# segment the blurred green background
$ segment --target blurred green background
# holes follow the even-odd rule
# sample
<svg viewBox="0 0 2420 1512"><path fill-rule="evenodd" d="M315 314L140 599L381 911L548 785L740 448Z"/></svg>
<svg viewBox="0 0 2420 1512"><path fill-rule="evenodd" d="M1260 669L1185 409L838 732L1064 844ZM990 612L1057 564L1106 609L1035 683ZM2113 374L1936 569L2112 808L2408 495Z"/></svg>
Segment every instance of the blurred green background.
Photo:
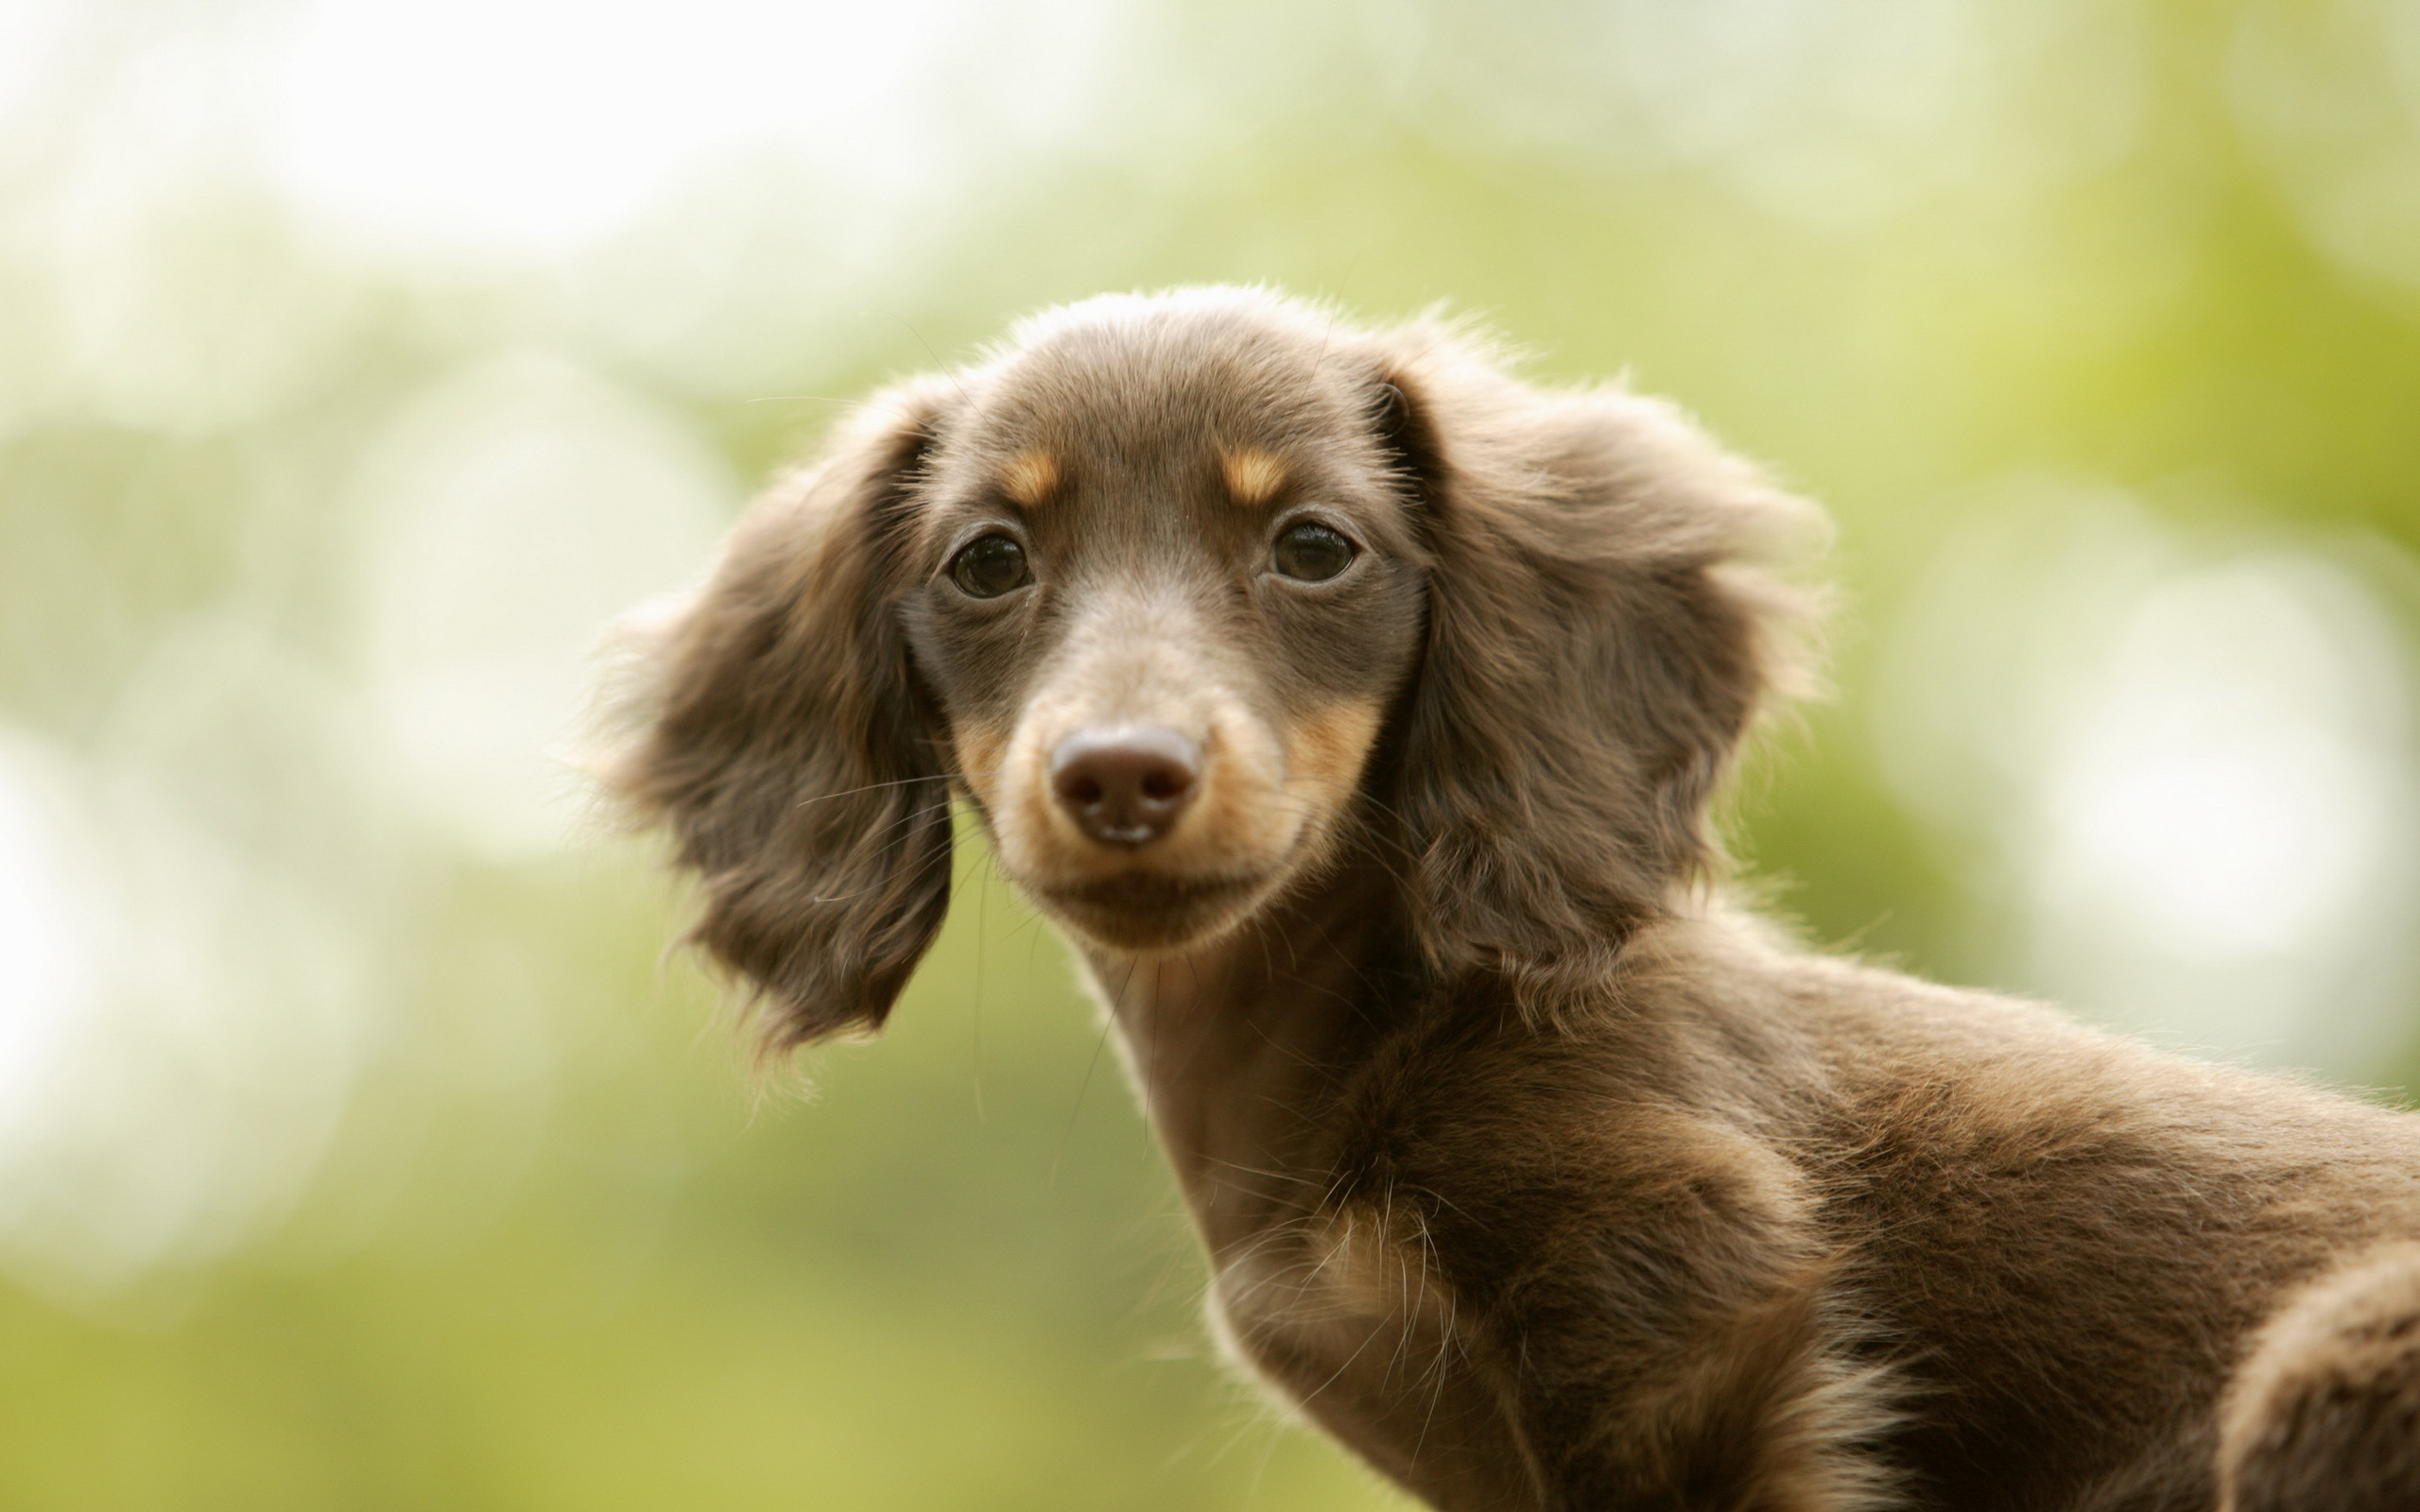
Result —
<svg viewBox="0 0 2420 1512"><path fill-rule="evenodd" d="M2420 7L2410 0L1521 0L1506 5L560 3L556 0L0 0L0 1504L12 1508L1352 1508L1401 1503L1222 1374L1195 1322L1201 1277L1164 1177L1058 945L964 848L950 929L882 1041L817 1057L810 1098L753 1090L691 964L664 954L680 908L645 846L597 837L559 762L603 621L694 579L749 489L875 381L969 355L1020 312L1104 289L1262 280L1382 318L1442 301L1496 323L1549 379L1619 375L1681 401L1839 521L1835 690L1750 764L1731 822L1772 902L1817 939L1950 978L2041 994L2181 1049L2313 1071L2399 1097L2415 1066L2413 637L2420 582Z"/></svg>

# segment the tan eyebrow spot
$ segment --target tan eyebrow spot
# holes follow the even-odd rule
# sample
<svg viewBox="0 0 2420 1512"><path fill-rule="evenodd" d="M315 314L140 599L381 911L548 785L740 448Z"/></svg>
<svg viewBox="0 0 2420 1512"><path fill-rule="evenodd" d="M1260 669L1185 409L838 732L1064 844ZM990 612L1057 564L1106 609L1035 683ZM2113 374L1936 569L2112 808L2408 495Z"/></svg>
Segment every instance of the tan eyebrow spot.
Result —
<svg viewBox="0 0 2420 1512"><path fill-rule="evenodd" d="M1268 452L1254 448L1223 451L1220 455L1221 472L1229 490L1238 503L1255 506L1265 504L1274 497L1286 480L1286 466L1280 459Z"/></svg>
<svg viewBox="0 0 2420 1512"><path fill-rule="evenodd" d="M1045 452L1035 450L1020 453L1009 462L1001 476L1001 486L1006 495L1018 505L1029 507L1045 502L1059 485L1061 474L1056 458Z"/></svg>

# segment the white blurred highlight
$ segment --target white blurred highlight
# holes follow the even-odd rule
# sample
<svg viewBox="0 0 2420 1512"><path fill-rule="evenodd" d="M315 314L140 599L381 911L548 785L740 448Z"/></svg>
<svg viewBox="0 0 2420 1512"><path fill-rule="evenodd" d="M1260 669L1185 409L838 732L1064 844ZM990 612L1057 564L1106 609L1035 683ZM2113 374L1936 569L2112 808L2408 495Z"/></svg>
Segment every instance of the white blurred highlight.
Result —
<svg viewBox="0 0 2420 1512"><path fill-rule="evenodd" d="M579 712L599 627L631 605L700 575L735 503L737 487L711 451L666 412L567 359L533 350L490 358L441 382L405 409L364 455L350 502L362 525L358 562L366 667L384 731L422 805L475 851L499 860L543 853L562 844L574 813L568 771L555 757Z"/></svg>
<svg viewBox="0 0 2420 1512"><path fill-rule="evenodd" d="M56 1064L60 1036L94 994L97 961L87 925L93 911L83 897L90 881L77 873L83 849L70 833L64 817L73 779L62 758L26 736L0 733L0 1149L20 1145Z"/></svg>
<svg viewBox="0 0 2420 1512"><path fill-rule="evenodd" d="M1977 900L2014 983L2186 1049L2345 1073L2392 1054L2411 976L2411 917L2420 894L2410 857L2416 819L2408 668L2400 631L2359 573L2320 552L2255 546L2229 552L2170 537L2121 495L2035 485L1950 545L1895 636L1876 729L1886 766L1902 797L1931 821L1983 845Z"/></svg>
<svg viewBox="0 0 2420 1512"><path fill-rule="evenodd" d="M66 27L67 0L11 0L0 5L0 125L7 121L43 82Z"/></svg>
<svg viewBox="0 0 2420 1512"><path fill-rule="evenodd" d="M2420 284L2420 4L2411 0L2255 0L2238 19L2229 73L2235 112L2255 153L2318 247L2348 268L2409 285Z"/></svg>
<svg viewBox="0 0 2420 1512"><path fill-rule="evenodd" d="M67 1299L101 1296L155 1270L202 1264L245 1242L299 1198L337 1130L356 1078L389 1026L393 1004L377 954L386 911L409 876L408 855L366 796L368 748L335 691L248 621L217 617L191 624L131 680L94 749L79 762L26 734L0 739L0 944L8 949L7 996L0 999L0 1266L21 1282Z"/></svg>
<svg viewBox="0 0 2420 1512"><path fill-rule="evenodd" d="M1487 9L1475 7L1440 58L1466 113L1528 148L1631 170L1682 165L1710 170L1744 198L1776 216L1822 230L1855 228L1941 192L1971 187L2040 189L2119 158L2138 138L2146 67L2135 0L2048 0L2015 8L1968 0L1547 0L1556 46L1507 49L1507 36L1528 43L1536 33L1504 31Z"/></svg>
<svg viewBox="0 0 2420 1512"><path fill-rule="evenodd" d="M2387 835L2409 817L2395 765L2404 734L2401 679L2394 675L2394 639L2359 585L2305 557L2256 555L2178 575L2148 593L2118 627L2103 672L2077 693L2072 727L2042 786L2048 833L2040 877L2046 902L2123 914L2166 950L2223 959L2270 954L2338 934L2361 916L2361 898L2392 862Z"/></svg>
<svg viewBox="0 0 2420 1512"><path fill-rule="evenodd" d="M900 0L883 6L717 0L676 6L618 0L438 0L406 7L372 0L320 0L297 33L286 61L273 132L283 171L304 198L388 239L424 246L458 243L557 253L628 224L683 176L751 146L773 142L813 162L850 203L881 205L920 197L973 160L1067 124L1097 50L1104 8L1078 3L1010 9L954 0Z"/></svg>

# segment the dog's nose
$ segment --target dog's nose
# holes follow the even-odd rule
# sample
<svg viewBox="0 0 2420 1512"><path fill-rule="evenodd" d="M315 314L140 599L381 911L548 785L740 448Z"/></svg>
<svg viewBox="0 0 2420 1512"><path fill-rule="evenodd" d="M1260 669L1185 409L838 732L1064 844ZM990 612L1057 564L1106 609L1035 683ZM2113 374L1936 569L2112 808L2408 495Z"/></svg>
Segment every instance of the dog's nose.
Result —
<svg viewBox="0 0 2420 1512"><path fill-rule="evenodd" d="M1135 848L1166 833L1192 798L1199 782L1200 749L1188 737L1164 727L1130 725L1081 730L1063 740L1051 754L1050 777L1058 799L1087 835L1103 843Z"/></svg>

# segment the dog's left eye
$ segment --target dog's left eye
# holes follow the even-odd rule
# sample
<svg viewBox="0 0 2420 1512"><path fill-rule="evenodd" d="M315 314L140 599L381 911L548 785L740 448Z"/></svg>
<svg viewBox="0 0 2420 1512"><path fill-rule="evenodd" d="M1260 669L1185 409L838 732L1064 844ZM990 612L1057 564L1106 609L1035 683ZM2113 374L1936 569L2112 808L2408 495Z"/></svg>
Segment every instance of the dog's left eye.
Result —
<svg viewBox="0 0 2420 1512"><path fill-rule="evenodd" d="M1354 544L1340 533L1321 524L1305 523L1294 525L1279 537L1272 550L1271 562L1279 574L1301 581L1317 582L1334 578L1349 565L1357 553Z"/></svg>
<svg viewBox="0 0 2420 1512"><path fill-rule="evenodd" d="M963 548L950 560L949 574L959 588L972 597L986 599L1000 596L1030 581L1026 554L1019 542L1002 535L985 535Z"/></svg>

